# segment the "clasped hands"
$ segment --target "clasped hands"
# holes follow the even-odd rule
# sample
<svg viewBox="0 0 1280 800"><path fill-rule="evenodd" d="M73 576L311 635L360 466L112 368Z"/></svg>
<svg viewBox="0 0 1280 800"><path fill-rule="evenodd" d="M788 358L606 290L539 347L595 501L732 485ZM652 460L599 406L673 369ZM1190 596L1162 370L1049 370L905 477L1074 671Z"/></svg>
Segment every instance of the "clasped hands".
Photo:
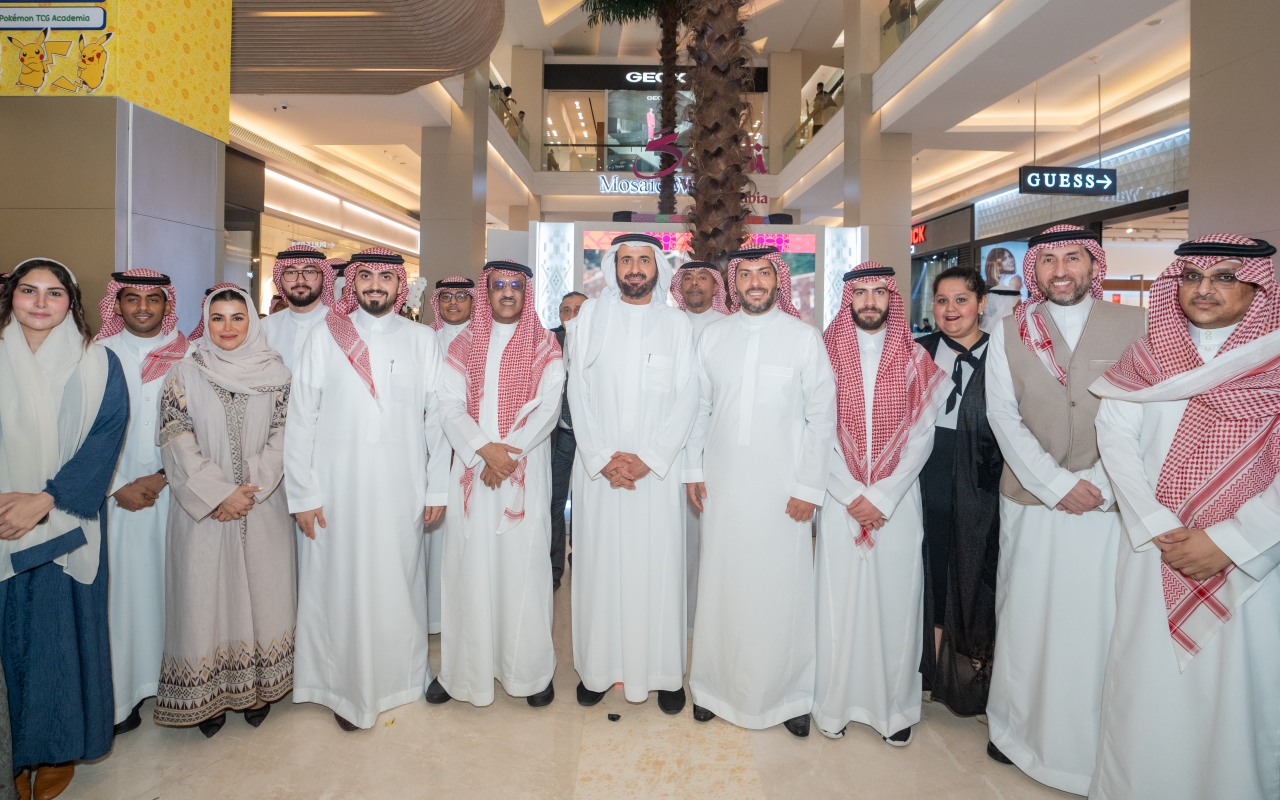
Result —
<svg viewBox="0 0 1280 800"><path fill-rule="evenodd" d="M511 455L520 456L523 450L500 442L491 442L479 448L476 452L485 462L486 466L481 471L480 479L490 490L496 490L514 471L519 463Z"/></svg>
<svg viewBox="0 0 1280 800"><path fill-rule="evenodd" d="M1074 515L1081 515L1090 511L1096 510L1104 503L1104 498L1100 490L1088 480L1080 479L1068 494L1063 497L1054 509Z"/></svg>
<svg viewBox="0 0 1280 800"><path fill-rule="evenodd" d="M15 540L29 533L54 508L54 499L46 492L33 493L9 492L0 494L0 540Z"/></svg>
<svg viewBox="0 0 1280 800"><path fill-rule="evenodd" d="M651 470L637 455L631 453L615 452L609 461L601 471L602 475L608 480L612 488L621 488L632 490L636 489L636 482L648 475Z"/></svg>
<svg viewBox="0 0 1280 800"><path fill-rule="evenodd" d="M1218 547L1203 529L1182 527L1174 529L1156 537L1152 540L1161 551L1163 562L1192 580L1203 581L1213 576L1234 562Z"/></svg>
<svg viewBox="0 0 1280 800"><path fill-rule="evenodd" d="M235 488L230 495L221 502L213 511L210 516L214 519L221 522L230 522L245 518L256 502L253 495L262 490L260 487L249 484L243 484Z"/></svg>
<svg viewBox="0 0 1280 800"><path fill-rule="evenodd" d="M792 497L790 497L784 513L797 522L805 522L811 520L817 508L815 504ZM705 482L686 483L686 492L689 500L700 513L704 511L702 502L707 496Z"/></svg>
<svg viewBox="0 0 1280 800"><path fill-rule="evenodd" d="M875 505L863 495L858 495L846 508L847 512L857 521L862 528L877 532L888 520Z"/></svg>
<svg viewBox="0 0 1280 800"><path fill-rule="evenodd" d="M154 506L166 484L164 476L158 472L150 475L143 476L123 486L112 495L118 505L126 511L134 512Z"/></svg>

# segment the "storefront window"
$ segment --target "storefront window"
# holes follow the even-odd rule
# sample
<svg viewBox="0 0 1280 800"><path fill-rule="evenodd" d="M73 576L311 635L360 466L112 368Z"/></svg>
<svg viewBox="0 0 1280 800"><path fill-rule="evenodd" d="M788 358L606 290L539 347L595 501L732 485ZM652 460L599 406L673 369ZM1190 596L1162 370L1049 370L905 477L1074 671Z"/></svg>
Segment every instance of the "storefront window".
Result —
<svg viewBox="0 0 1280 800"><path fill-rule="evenodd" d="M912 284L910 318L914 330L919 328L927 318L933 327L932 311L932 285L936 276L947 269L958 266L959 262L959 250L948 250L942 252L912 259Z"/></svg>

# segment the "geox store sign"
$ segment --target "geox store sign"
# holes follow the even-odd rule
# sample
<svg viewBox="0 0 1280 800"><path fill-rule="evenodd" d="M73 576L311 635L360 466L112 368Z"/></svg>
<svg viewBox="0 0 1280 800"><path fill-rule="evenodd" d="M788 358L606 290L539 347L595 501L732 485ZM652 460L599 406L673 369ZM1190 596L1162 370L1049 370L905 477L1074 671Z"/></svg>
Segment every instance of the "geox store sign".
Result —
<svg viewBox="0 0 1280 800"><path fill-rule="evenodd" d="M599 194L653 195L658 195L659 191L660 179L656 178L648 179L630 179L621 177L617 175L603 175L599 176ZM675 176L675 193L689 196L692 186L692 176Z"/></svg>

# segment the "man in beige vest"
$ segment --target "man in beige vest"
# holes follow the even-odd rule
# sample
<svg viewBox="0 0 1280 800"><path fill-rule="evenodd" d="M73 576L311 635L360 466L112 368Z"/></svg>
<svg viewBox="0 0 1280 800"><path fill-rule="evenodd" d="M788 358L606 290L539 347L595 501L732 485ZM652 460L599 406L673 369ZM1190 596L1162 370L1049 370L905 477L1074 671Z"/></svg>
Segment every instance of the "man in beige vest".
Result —
<svg viewBox="0 0 1280 800"><path fill-rule="evenodd" d="M1146 332L1144 310L1101 301L1106 265L1098 233L1060 224L1031 239L1022 270L1030 297L994 331L988 350L987 414L1006 461L1001 484L1001 528L996 590L998 632L988 707L991 758L1015 765L1041 783L1075 794L1086 794L1094 766L1105 663L1115 610L1115 574L1121 530L1111 486L1100 462L1094 423L1100 402L1087 388L1119 359L1127 346Z"/></svg>

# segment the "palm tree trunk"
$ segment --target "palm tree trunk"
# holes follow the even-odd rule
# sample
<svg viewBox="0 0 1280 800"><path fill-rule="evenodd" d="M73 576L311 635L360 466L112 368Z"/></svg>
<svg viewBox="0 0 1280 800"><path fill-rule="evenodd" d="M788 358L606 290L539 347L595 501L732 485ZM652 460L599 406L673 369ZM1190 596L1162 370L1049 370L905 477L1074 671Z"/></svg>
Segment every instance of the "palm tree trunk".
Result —
<svg viewBox="0 0 1280 800"><path fill-rule="evenodd" d="M755 51L747 40L740 12L748 0L693 0L689 12L691 76L694 96L691 152L687 163L692 174L694 202L689 218L694 258L724 265L724 255L740 247L748 237L746 196L755 188L748 175L751 158L748 146L748 131L742 126L749 110L747 91L750 85Z"/></svg>
<svg viewBox="0 0 1280 800"><path fill-rule="evenodd" d="M657 17L661 33L660 54L663 77L661 85L660 126L663 131L674 131L677 124L676 118L678 29L681 13L680 0L658 0ZM659 186L658 214L674 214L676 210L675 202L675 173L662 176ZM665 171L675 165L675 157L664 152L661 157L661 170Z"/></svg>

